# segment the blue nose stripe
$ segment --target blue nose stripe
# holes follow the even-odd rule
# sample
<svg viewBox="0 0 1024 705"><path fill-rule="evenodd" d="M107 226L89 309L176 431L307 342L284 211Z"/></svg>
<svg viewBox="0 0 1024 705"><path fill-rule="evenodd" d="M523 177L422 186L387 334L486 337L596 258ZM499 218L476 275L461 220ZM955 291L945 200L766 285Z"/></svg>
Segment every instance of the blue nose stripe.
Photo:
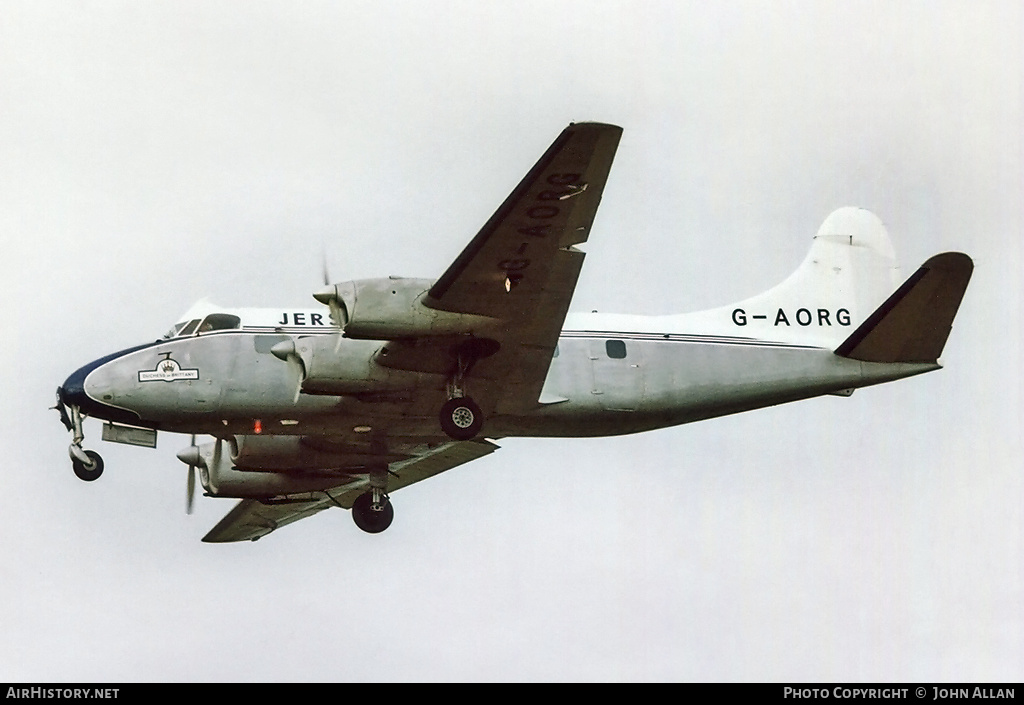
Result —
<svg viewBox="0 0 1024 705"><path fill-rule="evenodd" d="M105 364L131 353L159 345L159 341L129 348L100 358L78 369L68 377L59 389L60 397L64 404L77 406L88 415L113 420L138 421L138 417L133 414L128 414L122 409L109 406L87 395L84 388L85 381L90 373Z"/></svg>

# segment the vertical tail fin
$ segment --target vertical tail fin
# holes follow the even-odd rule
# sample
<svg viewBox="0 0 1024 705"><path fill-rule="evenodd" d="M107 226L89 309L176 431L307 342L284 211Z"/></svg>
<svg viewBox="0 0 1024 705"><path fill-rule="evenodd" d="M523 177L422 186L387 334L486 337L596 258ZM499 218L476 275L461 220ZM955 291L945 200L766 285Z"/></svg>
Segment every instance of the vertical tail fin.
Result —
<svg viewBox="0 0 1024 705"><path fill-rule="evenodd" d="M747 336L760 339L830 348L834 349L892 293L899 281L899 270L887 231L879 218L869 211L852 206L835 210L826 218L814 238L809 252L799 267L781 283L765 292L727 307L686 315L688 323L692 328L703 328L710 332Z"/></svg>

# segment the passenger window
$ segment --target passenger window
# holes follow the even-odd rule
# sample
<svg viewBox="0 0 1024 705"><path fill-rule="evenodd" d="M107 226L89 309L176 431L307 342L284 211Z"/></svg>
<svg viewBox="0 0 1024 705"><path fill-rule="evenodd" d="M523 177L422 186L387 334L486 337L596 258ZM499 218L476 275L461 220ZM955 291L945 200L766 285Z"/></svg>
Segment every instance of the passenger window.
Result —
<svg viewBox="0 0 1024 705"><path fill-rule="evenodd" d="M198 331L201 334L216 330L222 330L235 329L240 327L240 318L236 315L217 313L208 315L204 320Z"/></svg>
<svg viewBox="0 0 1024 705"><path fill-rule="evenodd" d="M609 358L618 359L624 359L627 354L625 342L621 340L607 340L605 345L607 354Z"/></svg>

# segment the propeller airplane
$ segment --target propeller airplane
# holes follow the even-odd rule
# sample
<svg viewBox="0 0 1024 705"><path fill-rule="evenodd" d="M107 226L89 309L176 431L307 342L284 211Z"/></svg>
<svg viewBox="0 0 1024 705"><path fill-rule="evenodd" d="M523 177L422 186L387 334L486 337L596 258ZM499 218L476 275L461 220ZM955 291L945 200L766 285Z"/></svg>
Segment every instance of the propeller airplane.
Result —
<svg viewBox="0 0 1024 705"><path fill-rule="evenodd" d="M956 251L933 256L902 284L887 230L875 215L860 208L842 207L824 219L801 266L777 287L738 303L697 313L661 316L567 313L585 255L575 247L588 239L622 130L606 123L574 123L565 129L445 272L436 281L396 277L329 283L313 294L319 307L259 309L196 304L163 338L102 357L78 369L57 389L57 409L72 438L69 453L76 476L92 482L104 472L101 456L83 448L85 417L103 419L103 440L155 448L157 431L191 435L192 442L177 455L188 467L188 511L192 509L196 474L207 496L242 500L202 539L207 542L254 541L283 526L333 506L351 510L358 528L377 534L392 524L394 491L494 452L504 437L587 437L637 433L824 395L848 396L856 389L940 369L939 359L973 270L971 258ZM197 445L196 435L212 436L212 441Z"/></svg>

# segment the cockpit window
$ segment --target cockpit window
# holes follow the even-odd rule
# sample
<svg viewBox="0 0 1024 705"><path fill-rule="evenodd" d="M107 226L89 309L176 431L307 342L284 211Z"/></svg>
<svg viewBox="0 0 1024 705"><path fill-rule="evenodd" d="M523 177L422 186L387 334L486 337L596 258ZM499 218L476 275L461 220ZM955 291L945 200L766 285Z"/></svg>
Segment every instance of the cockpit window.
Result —
<svg viewBox="0 0 1024 705"><path fill-rule="evenodd" d="M235 315L219 313L215 313L207 316L199 327L198 333L201 334L216 330L221 330L236 329L240 327L240 318Z"/></svg>
<svg viewBox="0 0 1024 705"><path fill-rule="evenodd" d="M181 337L210 332L210 331L236 329L240 328L240 318L236 315L220 313L208 314L204 319L193 319L187 322L176 323L164 336L164 340L176 337Z"/></svg>
<svg viewBox="0 0 1024 705"><path fill-rule="evenodd" d="M169 339L175 337L181 329L185 326L184 322L176 324L169 330L164 334L163 339Z"/></svg>
<svg viewBox="0 0 1024 705"><path fill-rule="evenodd" d="M178 324L176 327L176 334L180 336L186 336L191 334L194 332L200 321L199 319L195 319L183 324Z"/></svg>

